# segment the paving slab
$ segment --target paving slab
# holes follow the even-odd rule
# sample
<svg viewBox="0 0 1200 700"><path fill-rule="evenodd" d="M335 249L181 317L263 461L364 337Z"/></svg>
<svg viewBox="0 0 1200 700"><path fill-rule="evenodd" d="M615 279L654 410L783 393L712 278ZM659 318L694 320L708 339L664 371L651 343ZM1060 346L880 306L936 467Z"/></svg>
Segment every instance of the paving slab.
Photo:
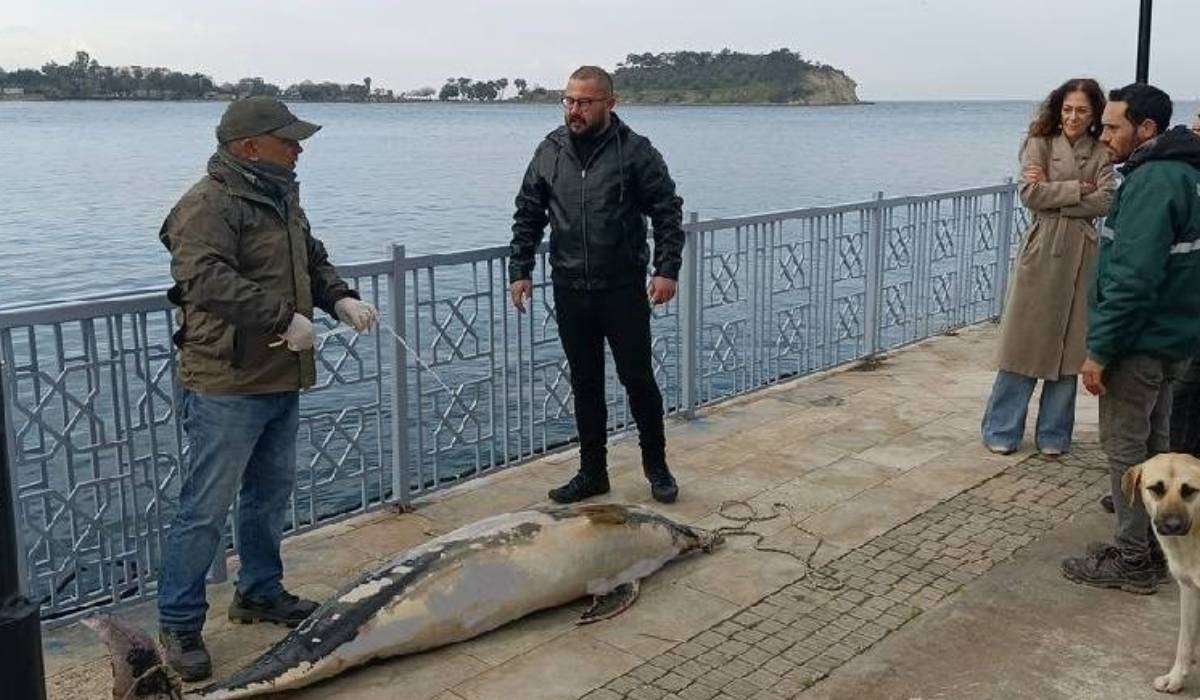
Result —
<svg viewBox="0 0 1200 700"><path fill-rule="evenodd" d="M1165 697L1150 688L1153 678L1168 671L1173 661L1178 621L1178 590L1173 583L1163 585L1156 596L1141 596L1080 586L1061 578L1058 567L1061 557L1081 552L1088 542L1111 537L1112 518L1096 508L1065 522L985 576L966 586L960 595L914 620L874 649L860 655L800 696L803 700L864 698L987 699L1037 698L1150 700ZM1200 696L1200 678L1191 677L1179 697Z"/></svg>

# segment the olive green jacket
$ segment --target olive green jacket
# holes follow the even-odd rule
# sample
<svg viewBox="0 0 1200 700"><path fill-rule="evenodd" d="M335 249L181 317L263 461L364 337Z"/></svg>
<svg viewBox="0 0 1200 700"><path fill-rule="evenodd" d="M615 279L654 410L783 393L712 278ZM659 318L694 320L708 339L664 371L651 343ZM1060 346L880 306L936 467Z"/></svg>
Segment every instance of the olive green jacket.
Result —
<svg viewBox="0 0 1200 700"><path fill-rule="evenodd" d="M180 349L178 377L184 386L199 393L241 395L294 391L312 386L317 378L313 351L293 352L284 346L270 347L288 327L295 312L312 319L314 305L333 315L338 299L358 296L337 274L322 243L311 235L310 225L300 204L297 184L292 176L274 176L253 164L242 162L220 151L209 160L208 173L183 196L165 220L158 237L171 253L171 274L176 284L167 295L178 308L175 342Z"/></svg>

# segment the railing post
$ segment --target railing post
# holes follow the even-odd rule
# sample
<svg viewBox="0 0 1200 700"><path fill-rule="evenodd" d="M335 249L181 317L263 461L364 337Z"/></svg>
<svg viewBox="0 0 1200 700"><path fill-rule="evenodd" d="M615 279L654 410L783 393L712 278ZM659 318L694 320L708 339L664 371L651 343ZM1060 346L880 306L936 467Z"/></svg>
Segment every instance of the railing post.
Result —
<svg viewBox="0 0 1200 700"><path fill-rule="evenodd" d="M868 358L876 355L881 348L880 337L880 314L882 305L883 285L883 208L882 203L883 191L875 193L875 202L871 210L871 222L867 234L866 247L864 305L864 344Z"/></svg>
<svg viewBox="0 0 1200 700"><path fill-rule="evenodd" d="M407 348L398 338L393 338L392 396L393 408L392 433L392 502L402 505L407 504L410 498L409 443ZM391 328L399 338L406 338L406 291L404 262L406 255L405 246L393 244L392 249L392 265L390 282L391 302Z"/></svg>
<svg viewBox="0 0 1200 700"><path fill-rule="evenodd" d="M997 248L996 271L993 284L993 290L995 310L994 320L998 320L1002 314L1007 292L1009 272L1009 257L1012 241L1012 226L1015 213L1016 197L1016 187L1011 176L1005 180L1008 188L1001 193L1000 198L999 224L997 230Z"/></svg>
<svg viewBox="0 0 1200 700"><path fill-rule="evenodd" d="M21 560L25 557L17 528L16 505L17 499L15 475L10 472L3 361L0 357L0 649L6 650L0 656L0 677L4 685L4 697L45 700L43 662L40 633L39 603L24 597Z"/></svg>
<svg viewBox="0 0 1200 700"><path fill-rule="evenodd" d="M702 233L694 230L685 231L685 241L682 253L682 266L679 274L678 297L678 306L681 348L680 347L681 414L689 418L693 417L698 400L697 390L699 377L698 350L700 332L698 326L699 297L698 282L701 277L699 267L699 239ZM688 224L696 224L699 219L697 212L690 212Z"/></svg>

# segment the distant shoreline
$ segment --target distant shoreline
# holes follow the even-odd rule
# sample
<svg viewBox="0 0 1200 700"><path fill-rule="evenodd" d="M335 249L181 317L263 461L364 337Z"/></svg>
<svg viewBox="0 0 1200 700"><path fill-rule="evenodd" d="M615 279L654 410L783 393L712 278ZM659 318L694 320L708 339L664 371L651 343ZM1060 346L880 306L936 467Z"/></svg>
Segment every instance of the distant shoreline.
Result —
<svg viewBox="0 0 1200 700"><path fill-rule="evenodd" d="M321 104L387 105L404 104L451 105L466 107L495 106L557 106L558 102L547 100L504 100L482 101L399 99L386 101L336 100L290 100L282 98L286 103L308 105ZM735 106L791 108L856 106L875 105L877 101L861 100L853 102L828 102L808 104L802 103L754 102L631 101L621 100L618 94L618 108L622 106L714 107ZM0 102L77 103L95 102L100 103L189 103L228 103L234 100L198 99L107 98L49 98L39 95L7 96L0 98Z"/></svg>

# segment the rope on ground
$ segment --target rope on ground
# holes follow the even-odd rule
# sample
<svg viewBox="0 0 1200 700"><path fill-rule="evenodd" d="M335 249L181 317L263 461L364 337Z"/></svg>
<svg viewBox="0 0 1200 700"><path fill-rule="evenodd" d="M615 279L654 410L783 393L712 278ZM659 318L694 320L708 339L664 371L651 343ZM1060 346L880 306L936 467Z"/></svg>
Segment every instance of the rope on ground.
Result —
<svg viewBox="0 0 1200 700"><path fill-rule="evenodd" d="M717 509L717 515L739 525L717 527L713 532L724 537L753 537L755 541L752 546L755 551L783 554L800 562L803 567L803 572L795 581L807 579L817 588L829 591L841 590L845 584L834 575L823 571L812 563L824 543L823 538L803 528L796 522L794 510L789 504L776 502L771 504L771 513L761 515L752 504L743 500L727 500L720 503ZM792 549L764 545L765 535L750 528L752 524L774 520L787 514L790 528L816 541L815 546L804 555ZM749 514L738 514L731 512L735 508L743 508Z"/></svg>

